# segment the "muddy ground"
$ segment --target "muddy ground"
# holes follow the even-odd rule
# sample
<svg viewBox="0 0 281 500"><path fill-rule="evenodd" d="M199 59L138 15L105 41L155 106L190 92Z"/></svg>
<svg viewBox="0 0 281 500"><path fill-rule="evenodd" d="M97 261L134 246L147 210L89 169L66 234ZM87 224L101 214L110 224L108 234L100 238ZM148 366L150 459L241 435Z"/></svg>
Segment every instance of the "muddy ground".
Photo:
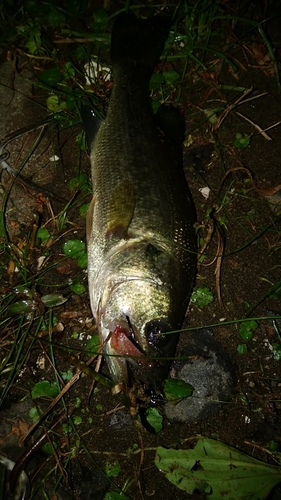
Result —
<svg viewBox="0 0 281 500"><path fill-rule="evenodd" d="M263 41L255 34L246 36L233 53L239 71L233 73L225 62L197 78L190 69L185 78L179 106L184 111L186 120L186 138L184 152L184 168L196 208L201 248L211 234L210 242L203 251L204 256L199 263L195 287L209 288L215 299L205 307L190 304L176 354L186 353L192 334L194 340L207 330L230 358L235 374L230 400L220 404L215 415L203 414L198 421L190 418L185 423L169 422L165 416L160 434L139 433L122 401L99 383L93 388L91 379L83 373L42 422L35 434L35 439L68 409L71 416L68 432L60 423L54 432L55 456L39 450L26 467L32 486L32 498L73 499L102 499L107 491L123 491L131 499L166 498L181 499L189 496L170 484L154 465L155 447L160 446L187 447L187 439L200 435L218 439L266 462L270 460L264 451L273 441L281 447L281 366L272 344L281 343L276 330L281 321L264 318L281 314L280 295L275 293L274 285L280 281L281 233L279 199L273 188L281 184L280 162L281 154L281 96L275 73L268 61L257 54L256 46L267 55ZM91 200L90 190L69 189L69 182L81 171L91 176L88 154L79 151L76 139L83 127L79 123L61 131L53 121L39 138L38 130L12 140L7 147L10 153L9 163L16 171L24 163L20 174L39 186L37 191L14 179L4 170L1 175L1 194L10 254L8 259L3 243L1 289L3 301L9 295L12 302L31 299L30 315L23 320L3 318L1 329L1 359L11 358L1 373L0 450L15 463L21 454L32 447L34 436L29 435L23 443L32 423L29 412L35 405L45 411L51 403L51 398L31 399L31 389L40 380L59 381L61 388L67 383L60 375L71 369L74 375L78 367L55 346L67 346L80 361L90 359L84 348L95 331L89 303L86 270L64 256L63 245L69 238L85 241L85 218L79 214L79 207ZM46 93L33 85L35 61L21 56L16 67L7 58L7 48L2 48L0 75L0 137L46 118ZM29 246L33 225L47 228L54 237L47 248L36 242L34 249ZM246 343L241 337L238 320L245 318L247 313L258 322L253 338ZM266 25L278 60L281 44L278 16ZM61 293L68 301L45 311L40 298L50 293ZM236 133L249 134L251 143L243 149L232 147ZM44 314L47 323L51 310L59 325L43 329L38 318ZM69 286L70 279L85 285L85 293L75 294ZM206 119L205 109L216 109L217 120L213 123ZM116 476L107 472L118 459L121 470ZM237 105L241 94L233 88L252 89ZM31 295L16 288L23 283L30 287ZM210 189L207 200L199 190L206 186ZM248 345L245 354L237 351L240 344ZM66 203L74 199L64 219ZM277 490L270 498L281 498ZM107 371L104 363L100 371L106 375ZM163 405L159 404L159 411L164 415ZM31 150L38 137L38 146ZM45 254L44 262L37 260ZM49 160L56 154L57 161Z"/></svg>

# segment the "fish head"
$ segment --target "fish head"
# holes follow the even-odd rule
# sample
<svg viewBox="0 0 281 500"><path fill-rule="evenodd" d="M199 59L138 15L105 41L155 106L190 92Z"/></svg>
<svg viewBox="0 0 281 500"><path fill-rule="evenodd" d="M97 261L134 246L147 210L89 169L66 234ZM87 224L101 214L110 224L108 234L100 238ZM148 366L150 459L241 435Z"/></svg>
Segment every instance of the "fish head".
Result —
<svg viewBox="0 0 281 500"><path fill-rule="evenodd" d="M129 388L135 385L140 385L149 390L159 391L168 373L170 359L174 354L178 338L178 333L170 333L173 328L173 306L169 288L162 283L158 283L150 279L129 279L114 286L100 315L100 326L102 340L106 339L104 346L104 351L106 359L112 378L116 383Z"/></svg>

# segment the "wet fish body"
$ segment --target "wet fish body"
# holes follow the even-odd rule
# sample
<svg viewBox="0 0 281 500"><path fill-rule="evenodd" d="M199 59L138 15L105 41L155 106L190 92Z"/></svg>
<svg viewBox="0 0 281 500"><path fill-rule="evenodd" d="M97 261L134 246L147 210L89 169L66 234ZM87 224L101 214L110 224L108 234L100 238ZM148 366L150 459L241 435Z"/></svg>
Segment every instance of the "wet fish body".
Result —
<svg viewBox="0 0 281 500"><path fill-rule="evenodd" d="M184 131L182 119L176 110L168 110L153 116L149 94L149 80L155 66L158 62L170 29L170 19L159 16L142 21L131 14L121 14L115 22L112 33L111 58L113 73L113 86L105 120L101 121L89 107L83 107L81 112L91 153L93 196L87 219L88 257L88 274L91 308L96 321L105 357L113 380L129 388L133 382L148 386L159 387L166 376L169 363L166 358L174 355L178 337L176 333L164 335L181 327L193 284L196 264L196 246L193 226L195 217L193 205L182 167L182 136Z"/></svg>

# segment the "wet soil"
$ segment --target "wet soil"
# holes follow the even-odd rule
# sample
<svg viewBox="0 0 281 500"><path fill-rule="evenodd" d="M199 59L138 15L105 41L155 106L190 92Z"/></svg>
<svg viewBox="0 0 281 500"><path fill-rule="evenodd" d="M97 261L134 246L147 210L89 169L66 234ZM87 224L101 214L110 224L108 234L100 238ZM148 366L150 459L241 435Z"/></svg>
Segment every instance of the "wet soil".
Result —
<svg viewBox="0 0 281 500"><path fill-rule="evenodd" d="M79 212L79 207L91 199L90 190L70 190L68 183L81 171L90 176L89 158L78 150L76 138L83 127L79 124L62 131L54 123L47 128L33 151L33 146L40 131L33 131L10 142L7 148L10 153L9 164L23 176L38 185L38 191L12 179L4 170L1 175L1 193L8 237L16 264L3 251L0 288L3 298L24 282L30 283L32 308L24 324L4 318L0 333L2 362L10 355L8 366L1 372L0 451L14 462L31 447L38 436L67 410L69 415L54 431L55 452L51 455L39 450L25 468L31 480L32 498L40 500L47 493L51 499L102 499L107 491L124 491L130 499L169 498L176 500L190 497L169 483L154 465L156 446L190 447L188 439L201 435L218 439L268 463L268 455L262 450L274 442L281 446L281 363L273 349L273 344L281 344L278 332L281 321L266 318L281 315L281 301L273 286L280 281L281 225L278 192L272 200L275 186L281 185L281 129L279 124L281 113L281 95L274 73L256 60L253 51L246 57L245 46L235 52L239 70L234 74L224 62L219 72L209 72L196 82L188 71L183 87L180 107L185 113L189 146L184 149L184 168L196 208L201 246L210 239L198 264L196 288L209 288L215 300L203 307L191 301L180 337L177 354L185 353L190 341L208 330L230 359L235 369L236 377L230 400L222 402L215 415L179 423L167 421L160 401L159 410L164 416L162 431L158 435L138 430L119 397L81 372L73 384L32 435L26 436L32 424L30 410L35 407L45 411L53 399L45 397L31 400L31 390L41 380L58 381L62 389L67 382L60 377L70 369L73 376L79 367L56 346L66 346L76 358L86 362L90 357L85 348L95 329L90 308L86 272L74 259L65 259L62 244L70 238L86 241L85 219ZM46 94L32 85L34 61L27 63L25 72L17 72L3 50L0 72L1 137L44 118ZM38 243L23 256L31 237L34 221L41 227L46 227L55 237L47 249ZM208 121L203 110L227 106L234 105L219 126ZM239 321L247 316L256 319L257 327L251 340L241 339ZM47 311L42 306L41 296L59 291L68 301ZM237 132L251 136L250 144L242 150L232 146ZM252 100L233 105L240 95L233 87L253 90L245 97ZM275 44L277 57L281 41L276 34L276 23L267 25ZM69 282L76 280L85 286L85 293L75 294L69 287ZM39 318L44 312L47 329L39 326ZM58 326L47 325L51 314L56 317ZM17 360L15 344L24 346ZM205 199L200 190L206 187L211 191ZM277 499L281 496L275 490L270 498ZM68 200L74 200L69 210L65 210ZM104 362L100 372L108 375ZM245 39L248 50L253 40ZM23 290L16 297L27 298ZM242 343L245 351L242 355L238 350ZM29 331L25 329L28 322L33 323ZM216 117L221 118L224 111L219 110ZM120 472L114 472L118 460ZM18 365L24 352L23 364ZM38 260L45 254L45 262Z"/></svg>

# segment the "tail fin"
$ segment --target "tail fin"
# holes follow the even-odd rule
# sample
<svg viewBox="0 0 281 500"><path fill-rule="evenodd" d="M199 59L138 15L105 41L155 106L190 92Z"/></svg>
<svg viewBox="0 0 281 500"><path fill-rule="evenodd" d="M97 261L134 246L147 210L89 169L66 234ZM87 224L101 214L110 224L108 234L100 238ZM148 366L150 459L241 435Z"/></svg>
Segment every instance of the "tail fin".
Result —
<svg viewBox="0 0 281 500"><path fill-rule="evenodd" d="M121 69L127 72L139 68L143 76L149 78L162 53L167 38L169 34L171 23L170 17L163 15L159 15L145 20L141 19L130 13L122 13L117 18L114 24L112 32L111 51L111 59L113 70L113 78L114 76L114 71Z"/></svg>

